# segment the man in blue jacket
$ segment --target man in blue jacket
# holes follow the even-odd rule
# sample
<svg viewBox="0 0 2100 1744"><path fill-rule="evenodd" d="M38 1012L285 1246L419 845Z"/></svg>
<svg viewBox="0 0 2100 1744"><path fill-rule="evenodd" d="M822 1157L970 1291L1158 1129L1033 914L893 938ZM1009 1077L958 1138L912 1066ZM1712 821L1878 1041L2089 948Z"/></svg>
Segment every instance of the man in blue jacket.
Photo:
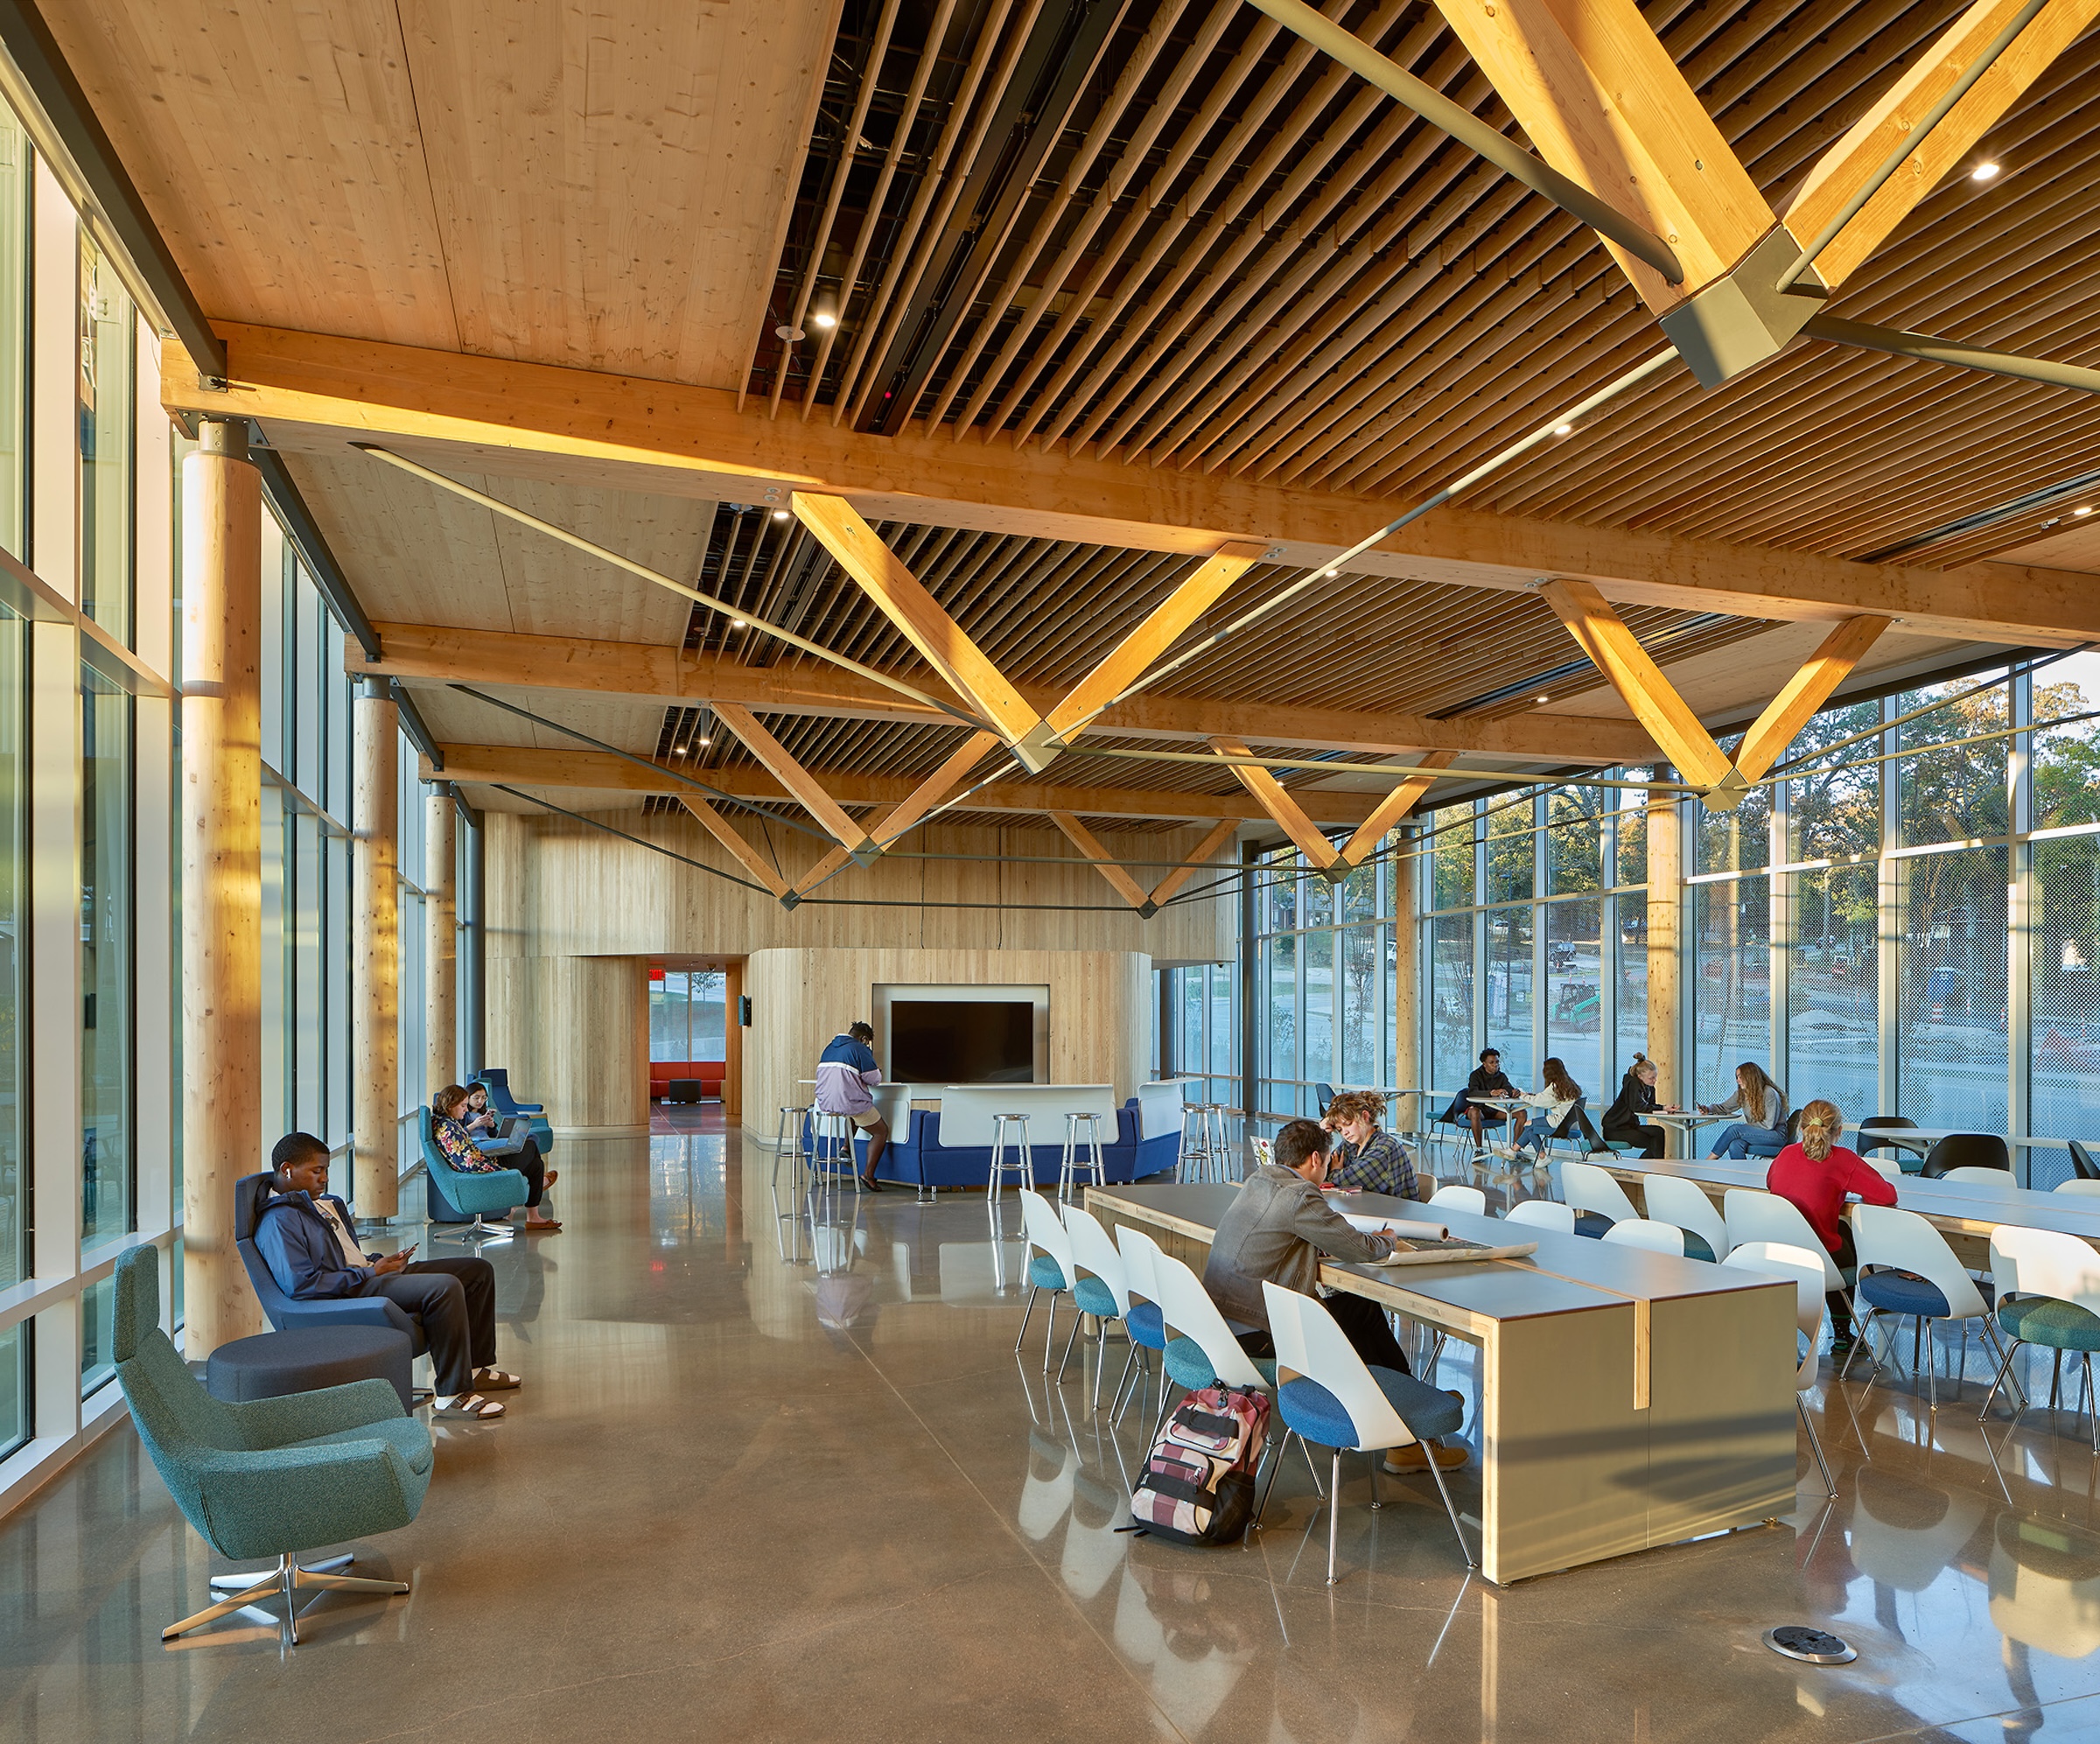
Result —
<svg viewBox="0 0 2100 1744"><path fill-rule="evenodd" d="M823 1050L816 1070L815 1106L821 1112L845 1116L869 1138L865 1166L859 1180L863 1189L871 1193L880 1191L875 1173L890 1136L890 1128L875 1108L871 1088L882 1081L877 1061L871 1046L875 1033L868 1023L857 1021L845 1032L835 1036Z"/></svg>
<svg viewBox="0 0 2100 1744"><path fill-rule="evenodd" d="M420 1323L433 1362L438 1414L484 1420L503 1416L504 1405L486 1398L482 1392L517 1388L519 1378L494 1369L494 1272L488 1261L475 1257L410 1264L414 1247L390 1256L361 1253L353 1238L347 1207L327 1192L329 1148L314 1135L297 1131L280 1140L272 1152L274 1194L263 1203L254 1240L280 1287L295 1300L382 1295Z"/></svg>

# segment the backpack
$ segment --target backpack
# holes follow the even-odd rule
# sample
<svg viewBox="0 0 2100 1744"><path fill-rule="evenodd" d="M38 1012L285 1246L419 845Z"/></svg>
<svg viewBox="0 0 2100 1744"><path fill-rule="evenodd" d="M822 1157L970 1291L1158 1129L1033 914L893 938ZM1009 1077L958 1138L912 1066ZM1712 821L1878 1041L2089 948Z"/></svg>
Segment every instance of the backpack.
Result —
<svg viewBox="0 0 2100 1744"><path fill-rule="evenodd" d="M1263 1453L1270 1406L1268 1396L1218 1386L1189 1392L1173 1409L1150 1452L1130 1501L1133 1516L1143 1531L1178 1544L1224 1546L1240 1541L1254 1510L1255 1475Z"/></svg>

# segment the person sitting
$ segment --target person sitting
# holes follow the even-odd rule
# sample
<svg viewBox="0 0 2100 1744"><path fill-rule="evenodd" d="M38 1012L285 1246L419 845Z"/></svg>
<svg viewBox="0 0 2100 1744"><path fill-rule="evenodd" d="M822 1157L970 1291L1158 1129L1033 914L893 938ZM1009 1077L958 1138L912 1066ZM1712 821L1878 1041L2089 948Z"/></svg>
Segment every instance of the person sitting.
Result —
<svg viewBox="0 0 2100 1744"><path fill-rule="evenodd" d="M1382 1310L1368 1299L1347 1292L1326 1292L1317 1282L1320 1255L1355 1263L1382 1259L1394 1250L1390 1236L1360 1231L1340 1215L1320 1190L1328 1172L1327 1134L1318 1124L1302 1117L1284 1124L1273 1143L1274 1162L1258 1166L1243 1180L1214 1232L1202 1282L1222 1313L1245 1328L1239 1340L1251 1356L1275 1355L1262 1287L1264 1280L1320 1299L1365 1364L1408 1375L1411 1371ZM1426 1469L1431 1447L1439 1467L1463 1465L1466 1451L1431 1442L1397 1450L1387 1456L1386 1466L1395 1473Z"/></svg>
<svg viewBox="0 0 2100 1744"><path fill-rule="evenodd" d="M1852 1151L1836 1145L1844 1130L1842 1110L1827 1100L1815 1099L1802 1109L1799 1139L1781 1150L1768 1169L1767 1189L1798 1207L1849 1282L1858 1266L1852 1228L1843 1215L1848 1194L1856 1194L1866 1203L1889 1207L1897 1204L1897 1187ZM1842 1291L1825 1295L1833 1336L1833 1355L1842 1356L1852 1345L1852 1310Z"/></svg>
<svg viewBox="0 0 2100 1744"><path fill-rule="evenodd" d="M1346 1190L1371 1192L1404 1199L1426 1199L1431 1190L1427 1182L1418 1176L1410 1155L1398 1138L1378 1124L1387 1108L1387 1097L1375 1090L1344 1090L1332 1098L1321 1123L1324 1129L1340 1135L1326 1178L1331 1186Z"/></svg>
<svg viewBox="0 0 2100 1744"><path fill-rule="evenodd" d="M1619 1095L1606 1111L1602 1122L1602 1137L1607 1142L1639 1145L1643 1159L1660 1159L1666 1149L1666 1132L1661 1126L1642 1122L1640 1116L1658 1110L1655 1089L1659 1068L1643 1054L1637 1053L1624 1077ZM1675 1105L1661 1111L1676 1112Z"/></svg>
<svg viewBox="0 0 2100 1744"><path fill-rule="evenodd" d="M463 1173L490 1173L513 1168L523 1176L528 1187L526 1229L537 1233L558 1232L563 1225L548 1215L542 1201L546 1189L558 1180L558 1171L546 1169L536 1141L528 1134L515 1150L493 1149L476 1141L465 1118L469 1110L470 1094L463 1086L447 1085L431 1098L432 1138L452 1167Z"/></svg>
<svg viewBox="0 0 2100 1744"><path fill-rule="evenodd" d="M1501 1068L1499 1051L1489 1047L1480 1053L1478 1066L1469 1075L1465 1088L1453 1100L1443 1117L1446 1121L1464 1122L1470 1125L1476 1152L1486 1152L1485 1127L1502 1125L1508 1117L1499 1109L1482 1106L1474 1097L1497 1096L1514 1098L1517 1094L1516 1088Z"/></svg>
<svg viewBox="0 0 2100 1744"><path fill-rule="evenodd" d="M1709 1154L1711 1159L1728 1158L1740 1160L1750 1155L1772 1158L1785 1147L1788 1109L1784 1094L1755 1061L1744 1061L1736 1068L1736 1089L1726 1102L1714 1105L1698 1104L1700 1112L1714 1115L1740 1113L1741 1118L1720 1131Z"/></svg>
<svg viewBox="0 0 2100 1744"><path fill-rule="evenodd" d="M466 1087L468 1101L459 1118L475 1142L486 1154L507 1156L518 1154L522 1148L521 1140L536 1145L536 1138L527 1131L506 1139L501 1133L506 1118L489 1108L486 1086L479 1080ZM519 1121L520 1126L528 1130L530 1124L521 1117L509 1117Z"/></svg>
<svg viewBox="0 0 2100 1744"><path fill-rule="evenodd" d="M486 1421L505 1415L504 1405L484 1397L486 1392L518 1388L520 1377L495 1369L495 1278L490 1262L477 1257L410 1263L414 1246L390 1256L362 1253L353 1240L347 1207L328 1193L329 1149L319 1138L300 1131L281 1138L271 1152L273 1192L262 1206L254 1240L279 1286L295 1301L382 1295L420 1322L433 1362L436 1411L441 1416Z"/></svg>
<svg viewBox="0 0 2100 1744"><path fill-rule="evenodd" d="M875 1171L890 1138L890 1128L875 1107L871 1089L883 1080L872 1045L875 1033L869 1024L857 1020L844 1032L834 1037L822 1052L816 1069L815 1106L819 1112L848 1117L854 1126L869 1135L865 1165L858 1178L862 1190L871 1193L880 1191Z"/></svg>
<svg viewBox="0 0 2100 1744"><path fill-rule="evenodd" d="M1584 1092L1567 1073L1564 1062L1557 1056L1550 1056L1542 1063L1542 1089L1517 1097L1517 1104L1535 1110L1513 1149L1528 1147L1536 1155L1544 1155L1550 1138L1565 1136L1581 1106Z"/></svg>

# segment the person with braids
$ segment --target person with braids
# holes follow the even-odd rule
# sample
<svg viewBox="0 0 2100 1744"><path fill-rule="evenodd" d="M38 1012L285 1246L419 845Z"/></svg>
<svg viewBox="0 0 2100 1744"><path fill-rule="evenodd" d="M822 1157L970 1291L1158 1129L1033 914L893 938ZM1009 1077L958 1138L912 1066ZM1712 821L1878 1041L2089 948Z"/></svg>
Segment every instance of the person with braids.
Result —
<svg viewBox="0 0 2100 1744"><path fill-rule="evenodd" d="M1430 1185L1418 1176L1409 1152L1395 1135L1382 1129L1379 1124L1387 1109L1387 1097L1378 1090L1344 1090L1332 1098L1321 1124L1326 1130L1339 1134L1341 1141L1332 1156L1327 1184L1346 1190L1371 1192L1404 1199L1427 1199Z"/></svg>
<svg viewBox="0 0 2100 1744"><path fill-rule="evenodd" d="M1866 1203L1889 1207L1897 1204L1897 1187L1854 1152L1837 1145L1844 1131L1843 1111L1826 1099L1808 1102L1801 1113L1799 1138L1781 1150L1768 1171L1768 1189L1798 1207L1848 1281L1852 1278L1858 1263L1851 1228L1844 1215L1848 1194L1856 1194ZM1850 1306L1843 1292L1831 1292L1826 1298L1832 1329L1834 1355L1843 1355L1853 1341Z"/></svg>

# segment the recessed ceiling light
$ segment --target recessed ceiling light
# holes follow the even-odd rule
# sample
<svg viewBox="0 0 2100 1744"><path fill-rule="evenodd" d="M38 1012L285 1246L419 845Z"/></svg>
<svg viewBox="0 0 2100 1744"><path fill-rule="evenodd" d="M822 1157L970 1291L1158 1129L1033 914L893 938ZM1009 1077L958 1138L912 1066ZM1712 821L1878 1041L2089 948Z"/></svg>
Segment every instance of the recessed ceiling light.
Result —
<svg viewBox="0 0 2100 1744"><path fill-rule="evenodd" d="M1971 172L1971 180L1979 183L1985 183L1996 178L2000 171L2000 165L1993 161L1985 161L1977 165Z"/></svg>
<svg viewBox="0 0 2100 1744"><path fill-rule="evenodd" d="M700 748L707 748L711 743L711 738L708 736L702 736L696 742Z"/></svg>
<svg viewBox="0 0 2100 1744"><path fill-rule="evenodd" d="M790 512L784 508L775 508L773 512L773 520L784 522L790 518Z"/></svg>
<svg viewBox="0 0 2100 1744"><path fill-rule="evenodd" d="M1547 704L1551 700L1550 695L1540 695L1535 697L1535 702L1538 704Z"/></svg>
<svg viewBox="0 0 2100 1744"><path fill-rule="evenodd" d="M1339 577L1340 571L1338 568L1327 568L1323 572L1325 577L1331 578Z"/></svg>
<svg viewBox="0 0 2100 1744"><path fill-rule="evenodd" d="M739 617L731 620L731 627L736 628L746 627L746 620Z"/></svg>
<svg viewBox="0 0 2100 1744"><path fill-rule="evenodd" d="M812 315L813 325L821 329L829 330L836 325L836 317L827 312L818 311Z"/></svg>
<svg viewBox="0 0 2100 1744"><path fill-rule="evenodd" d="M2090 505L2077 507L2073 512L2075 516L2081 517L2090 515L2093 511Z"/></svg>
<svg viewBox="0 0 2100 1744"><path fill-rule="evenodd" d="M1564 437L1572 433L1573 426L1570 424L1562 424L1555 427L1553 433L1557 436Z"/></svg>

